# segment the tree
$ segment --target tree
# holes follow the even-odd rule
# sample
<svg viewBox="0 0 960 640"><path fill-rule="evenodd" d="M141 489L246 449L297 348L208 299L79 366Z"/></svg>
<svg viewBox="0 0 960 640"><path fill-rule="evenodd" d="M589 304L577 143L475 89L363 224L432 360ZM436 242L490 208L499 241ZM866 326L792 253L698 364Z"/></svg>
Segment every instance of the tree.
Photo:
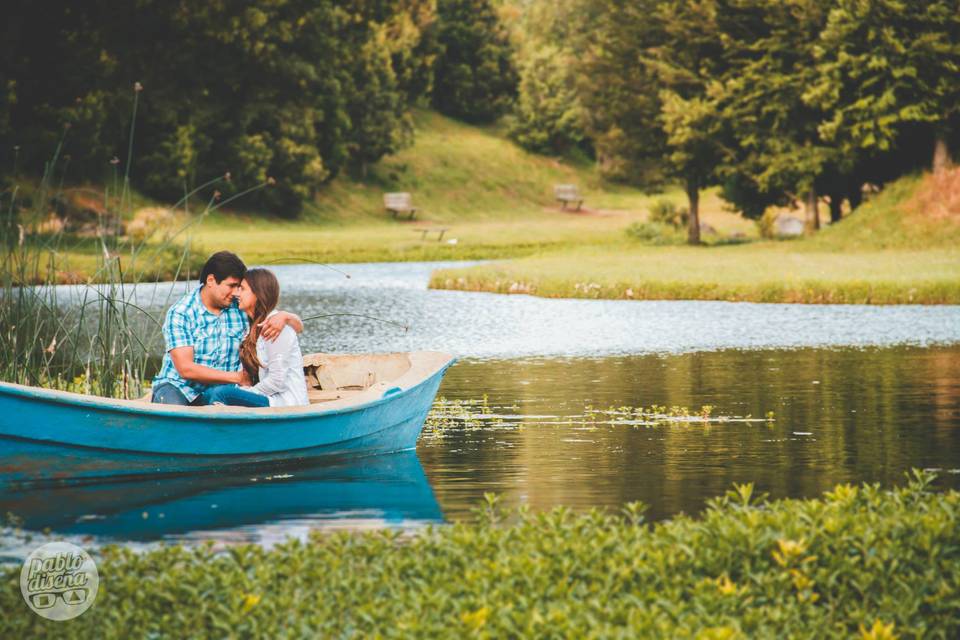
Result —
<svg viewBox="0 0 960 640"><path fill-rule="evenodd" d="M135 4L106 0L79 3L53 0L22 4L22 22L13 41L0 43L4 93L0 90L0 144L8 149L17 144L23 151L23 165L36 174L67 124L71 125L65 142L72 154L71 179L103 181L111 157L118 156L124 167L130 160L133 183L158 198L175 200L198 183L229 172L234 180L215 187L226 196L272 178L277 186L256 192L245 203L290 216L345 166L362 168L410 140L408 109L425 87L428 61L417 58L433 14L431 0L286 0L252 4L238 0L210 3L199 0L181 0L174 9L159 0L140 0ZM142 85L135 124L130 121L130 89L136 81ZM127 157L131 131L135 129L132 159Z"/></svg>
<svg viewBox="0 0 960 640"><path fill-rule="evenodd" d="M584 118L583 108L578 95L572 63L567 53L551 45L544 45L529 54L520 67L520 78L517 101L510 127L510 135L518 144L534 152L563 154L577 148L588 150L589 144L582 125Z"/></svg>
<svg viewBox="0 0 960 640"><path fill-rule="evenodd" d="M807 231L812 232L819 228L818 184L830 164L840 162L835 150L820 137L819 127L824 118L823 112L804 98L804 94L816 81L815 46L826 19L829 0L786 0L782 3L763 0L727 0L717 14L727 63L721 95L718 101L733 144L731 152L720 171L731 188L724 191L728 197L747 197L746 201L734 199L734 205L746 213L760 215L767 205L800 198L805 203Z"/></svg>
<svg viewBox="0 0 960 640"><path fill-rule="evenodd" d="M601 167L608 175L653 189L673 180L682 182L689 201L688 243L700 243L699 193L712 182L721 153L717 88L712 78L719 74L723 59L716 29L716 3L712 0L684 0L676 2L601 0L595 26L590 31L594 38L582 59L582 98L589 114L588 126L596 146Z"/></svg>
<svg viewBox="0 0 960 640"><path fill-rule="evenodd" d="M516 92L517 81L507 34L501 25L490 0L438 0L437 7L436 36L439 52L435 62L432 104L440 112L468 122L491 122L506 113Z"/></svg>
<svg viewBox="0 0 960 640"><path fill-rule="evenodd" d="M582 48L576 52L578 88L585 111L585 127L595 146L598 166L602 174L611 179L655 189L664 184L665 178L661 161L666 152L666 135L657 124L661 107L656 75L650 67L640 63L640 51L654 41L657 34L647 18L656 10L657 0L598 0L592 3L595 10L593 19L585 28L593 37L582 40Z"/></svg>
<svg viewBox="0 0 960 640"><path fill-rule="evenodd" d="M577 87L576 58L580 40L590 35L583 27L589 22L588 5L578 0L535 0L528 5L514 10L516 27L513 38L519 76L516 102L511 115L509 135L524 148L540 153L566 154L576 148L592 156L592 146L584 128L585 112Z"/></svg>
<svg viewBox="0 0 960 640"><path fill-rule="evenodd" d="M715 0L681 0L677 2L660 4L654 16L663 35L662 44L645 55L645 62L654 68L661 87L660 98L662 102L660 120L666 136L667 153L665 160L667 175L682 182L689 200L688 244L700 244L699 193L715 179L716 169L723 154L721 144L722 125L719 108L720 85L716 80L724 71L722 49L718 39L717 6Z"/></svg>
<svg viewBox="0 0 960 640"><path fill-rule="evenodd" d="M818 79L808 90L807 100L831 112L820 128L821 134L848 156L889 151L899 147L905 131L915 134L926 129L932 144L932 166L937 171L950 164L949 136L960 128L960 5L954 0L912 2L901 0L836 0L817 47Z"/></svg>

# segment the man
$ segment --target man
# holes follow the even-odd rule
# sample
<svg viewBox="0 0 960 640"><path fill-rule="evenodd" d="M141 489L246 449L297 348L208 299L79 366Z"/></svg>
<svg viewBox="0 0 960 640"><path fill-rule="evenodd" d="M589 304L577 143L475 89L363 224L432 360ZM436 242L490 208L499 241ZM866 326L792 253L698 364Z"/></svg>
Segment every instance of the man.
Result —
<svg viewBox="0 0 960 640"><path fill-rule="evenodd" d="M152 381L152 401L156 403L196 406L210 404L205 393L211 385L251 383L240 367L239 347L249 328L247 315L238 308L236 294L247 268L239 257L227 250L212 254L202 269L199 287L187 294L168 310L163 326L166 350L160 372ZM274 340L288 323L299 334L303 328L301 320L294 314L279 312L264 321L260 334L267 340Z"/></svg>

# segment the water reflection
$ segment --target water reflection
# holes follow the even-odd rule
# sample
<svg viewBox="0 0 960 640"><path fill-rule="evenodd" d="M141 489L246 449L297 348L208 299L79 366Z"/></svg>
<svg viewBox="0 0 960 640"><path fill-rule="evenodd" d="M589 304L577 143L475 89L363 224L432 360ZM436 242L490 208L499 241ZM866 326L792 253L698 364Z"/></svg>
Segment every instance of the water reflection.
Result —
<svg viewBox="0 0 960 640"><path fill-rule="evenodd" d="M144 479L140 481L26 490L0 490L0 513L11 512L21 520L23 528L34 531L46 529L63 536L93 536L102 541L205 540L257 542L268 545L311 528L348 529L391 527L412 528L443 521L443 516L415 452L403 453L329 462L274 471L269 474L225 474Z"/></svg>
<svg viewBox="0 0 960 640"><path fill-rule="evenodd" d="M539 359L461 362L449 372L439 393L449 399L471 399L485 393L493 413L567 416L572 420L530 418L484 429L447 429L442 438L422 439L418 452L448 518L465 516L486 490L504 493L508 504L526 503L537 509L563 504L576 508L616 507L635 499L649 504L654 518L699 511L706 499L721 494L735 482L752 482L775 497L814 496L842 481L900 482L911 467L941 469L942 483L960 487L960 347L882 349L729 351L668 356L642 356L589 359ZM711 404L719 414L765 416L769 410L776 414L773 422L643 427L583 423L584 407L648 406L652 404L694 407Z"/></svg>

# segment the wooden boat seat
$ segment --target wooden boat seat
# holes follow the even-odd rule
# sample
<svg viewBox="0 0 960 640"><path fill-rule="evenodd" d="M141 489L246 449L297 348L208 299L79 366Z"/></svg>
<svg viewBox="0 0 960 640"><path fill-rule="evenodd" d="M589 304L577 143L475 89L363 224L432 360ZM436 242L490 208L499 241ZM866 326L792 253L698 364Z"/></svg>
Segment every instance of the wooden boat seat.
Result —
<svg viewBox="0 0 960 640"><path fill-rule="evenodd" d="M323 354L309 354L303 358L304 372L310 403L314 404L343 399L360 393L378 384L385 384L402 376L412 368L409 356L403 353L389 354L350 355L342 356Z"/></svg>

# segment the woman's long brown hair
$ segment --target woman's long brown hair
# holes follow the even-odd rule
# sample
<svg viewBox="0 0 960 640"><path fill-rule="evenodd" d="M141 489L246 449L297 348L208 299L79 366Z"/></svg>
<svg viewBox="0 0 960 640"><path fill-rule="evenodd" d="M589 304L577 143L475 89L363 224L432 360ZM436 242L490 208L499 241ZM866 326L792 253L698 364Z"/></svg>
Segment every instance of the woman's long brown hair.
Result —
<svg viewBox="0 0 960 640"><path fill-rule="evenodd" d="M259 268L255 268L245 271L244 280L256 298L250 329L240 346L240 357L243 368L248 374L253 382L258 381L259 369L261 365L257 357L256 346L260 331L259 325L266 320L268 314L277 306L279 299L279 284L275 275L270 270Z"/></svg>

